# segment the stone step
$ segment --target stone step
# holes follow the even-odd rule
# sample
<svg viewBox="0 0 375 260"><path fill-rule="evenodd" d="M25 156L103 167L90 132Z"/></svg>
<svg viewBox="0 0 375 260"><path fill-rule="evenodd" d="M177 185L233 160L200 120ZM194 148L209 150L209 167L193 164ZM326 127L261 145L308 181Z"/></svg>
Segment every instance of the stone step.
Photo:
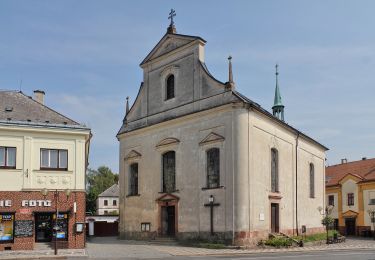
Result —
<svg viewBox="0 0 375 260"><path fill-rule="evenodd" d="M54 249L54 247L53 243L49 242L44 242L42 243L38 242L40 243L35 243L34 248L34 250L49 250Z"/></svg>

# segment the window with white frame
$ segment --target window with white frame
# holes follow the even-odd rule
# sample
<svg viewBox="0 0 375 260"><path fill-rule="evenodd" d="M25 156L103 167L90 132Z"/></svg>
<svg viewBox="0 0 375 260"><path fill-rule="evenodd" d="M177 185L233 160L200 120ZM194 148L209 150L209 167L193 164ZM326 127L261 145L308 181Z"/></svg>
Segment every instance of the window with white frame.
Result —
<svg viewBox="0 0 375 260"><path fill-rule="evenodd" d="M65 170L65 172L68 168L68 151L63 149L41 149L41 164L40 169L59 170Z"/></svg>
<svg viewBox="0 0 375 260"><path fill-rule="evenodd" d="M14 147L1 147L0 145L0 168L16 169L16 148Z"/></svg>

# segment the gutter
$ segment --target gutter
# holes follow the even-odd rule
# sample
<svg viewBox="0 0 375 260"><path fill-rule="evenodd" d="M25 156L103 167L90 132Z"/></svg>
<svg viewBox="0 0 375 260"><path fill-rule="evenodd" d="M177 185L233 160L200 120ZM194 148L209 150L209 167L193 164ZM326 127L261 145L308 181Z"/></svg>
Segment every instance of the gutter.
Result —
<svg viewBox="0 0 375 260"><path fill-rule="evenodd" d="M298 144L300 133L301 132L297 132L296 139L296 144L295 149L296 157L295 155L296 160L295 165L295 174L296 182L295 180L296 198L295 196L296 202L296 230L297 236L299 235L298 222Z"/></svg>
<svg viewBox="0 0 375 260"><path fill-rule="evenodd" d="M30 127L49 128L57 128L68 129L85 130L89 130L91 129L87 127L82 125L70 125L60 124L42 123L30 122L20 121L0 120L0 125L4 125L7 126L11 125L18 126L23 126L27 127L32 126Z"/></svg>

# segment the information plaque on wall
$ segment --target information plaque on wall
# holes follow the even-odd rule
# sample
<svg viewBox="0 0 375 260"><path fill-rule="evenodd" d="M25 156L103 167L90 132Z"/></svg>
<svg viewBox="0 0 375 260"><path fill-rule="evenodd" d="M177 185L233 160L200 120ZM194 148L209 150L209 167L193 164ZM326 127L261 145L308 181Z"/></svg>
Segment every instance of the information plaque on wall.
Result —
<svg viewBox="0 0 375 260"><path fill-rule="evenodd" d="M32 237L33 235L33 229L34 223L33 225L33 220L18 220L16 221L15 222L15 229L14 231L15 237Z"/></svg>

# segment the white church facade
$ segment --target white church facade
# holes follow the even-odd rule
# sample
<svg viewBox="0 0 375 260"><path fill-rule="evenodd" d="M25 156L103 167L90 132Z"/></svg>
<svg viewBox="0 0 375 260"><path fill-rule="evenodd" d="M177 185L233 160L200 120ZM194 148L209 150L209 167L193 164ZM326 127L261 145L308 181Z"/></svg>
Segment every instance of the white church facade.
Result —
<svg viewBox="0 0 375 260"><path fill-rule="evenodd" d="M133 106L127 109L123 124L117 135L120 145L119 165L120 169L120 237L127 239L153 239L159 236L171 236L180 239L200 238L207 239L219 239L235 245L249 245L274 233L299 234L304 226L309 234L324 231L321 223L321 216L317 208L325 206L325 155L326 147L284 122L284 108L281 101L278 83L275 92L275 105L272 114L236 91L229 58L229 80L225 83L219 81L210 74L205 64L204 50L206 41L199 37L177 34L172 22L166 33L141 64L144 78Z"/></svg>

